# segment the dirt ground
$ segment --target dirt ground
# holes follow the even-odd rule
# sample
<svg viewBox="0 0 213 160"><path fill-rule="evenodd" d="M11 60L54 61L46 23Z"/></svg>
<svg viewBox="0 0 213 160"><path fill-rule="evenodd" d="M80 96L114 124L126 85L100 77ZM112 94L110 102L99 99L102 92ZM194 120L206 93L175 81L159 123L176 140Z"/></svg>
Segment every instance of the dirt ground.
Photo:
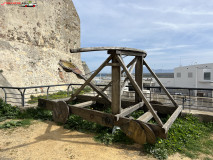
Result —
<svg viewBox="0 0 213 160"><path fill-rule="evenodd" d="M154 160L155 158L142 152L141 146L136 144L134 145L113 145L107 146L94 141L93 135L67 130L60 126L55 125L55 123L51 122L46 122L34 121L33 124L26 128L21 127L14 129L0 130L0 160L71 160L69 159L78 160L137 160ZM168 158L171 160L178 160L180 159L187 160L190 158L185 158L178 154L176 154Z"/></svg>

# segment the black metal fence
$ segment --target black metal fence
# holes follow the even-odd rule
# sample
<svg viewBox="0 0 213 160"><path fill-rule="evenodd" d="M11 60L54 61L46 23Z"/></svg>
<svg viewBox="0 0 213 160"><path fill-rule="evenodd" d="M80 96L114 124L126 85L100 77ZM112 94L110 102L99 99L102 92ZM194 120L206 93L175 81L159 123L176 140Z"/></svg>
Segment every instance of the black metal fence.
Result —
<svg viewBox="0 0 213 160"><path fill-rule="evenodd" d="M173 87L166 87L177 103L183 105L184 109L193 109L207 111L213 111L213 89L207 88L191 88ZM168 99L166 95L160 87L148 87L144 88L150 91L150 95L149 99L159 101L165 104L171 104L170 100Z"/></svg>
<svg viewBox="0 0 213 160"><path fill-rule="evenodd" d="M61 87L63 87L67 89L62 90L67 92L67 97L68 97L73 93L74 89L74 88L78 88L83 84L60 84L58 85L46 85L42 86L22 87L10 87L0 86L4 94L4 98L5 102L10 103L14 102L12 100L16 100L15 102L20 104L18 105L23 106L27 106L31 95L46 95L47 100L50 93L55 93L59 91L62 91ZM213 89L201 88L191 88L171 87L166 87L167 89L176 101L179 104L184 106L184 109L192 109L209 111L213 111ZM158 101L163 103L164 104L171 104L170 100L168 98L161 88L159 87L144 87L144 92L149 101ZM122 97L133 98L135 94L133 90L131 90L131 86L127 86L127 90L125 91L124 92ZM111 96L111 87L110 87L104 92L110 96ZM106 87L104 85L96 85L102 88ZM97 93L91 92L86 94L91 94L95 95ZM50 89L54 88L54 90Z"/></svg>

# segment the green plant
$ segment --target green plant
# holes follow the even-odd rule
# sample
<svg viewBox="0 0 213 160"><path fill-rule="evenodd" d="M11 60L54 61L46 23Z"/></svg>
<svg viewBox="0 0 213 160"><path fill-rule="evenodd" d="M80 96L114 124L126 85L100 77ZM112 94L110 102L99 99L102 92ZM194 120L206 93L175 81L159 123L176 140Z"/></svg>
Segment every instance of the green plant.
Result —
<svg viewBox="0 0 213 160"><path fill-rule="evenodd" d="M38 101L38 99L48 99L46 98L51 99L49 100L53 99L57 99L69 97L68 96L66 91L58 91L58 92L51 94L48 95L48 98L47 95L40 95L36 96L32 95L30 96L30 100L26 103L30 104L37 103ZM87 86L88 87L86 87L79 93L82 94L87 93L92 91L92 90L91 88ZM74 92L79 88L74 88L73 90Z"/></svg>
<svg viewBox="0 0 213 160"><path fill-rule="evenodd" d="M21 127L28 126L31 124L31 120L27 119L23 119L25 120L13 121L15 120L8 121L0 125L0 129L13 128L23 126Z"/></svg>
<svg viewBox="0 0 213 160"><path fill-rule="evenodd" d="M199 152L204 153L202 152L209 153L207 152L208 148L203 149L203 143L206 144L205 140L209 136L209 134L213 132L213 124L211 123L204 123L200 122L197 118L191 115L187 115L186 117L177 119L170 129L168 135L168 139L158 139L156 144L152 145L148 144L145 145L145 148L148 153L153 154L156 158L160 159L164 159L167 157L164 155L168 154L169 155L178 152L182 153L192 158L196 158ZM159 148L161 151L160 155L159 153Z"/></svg>
<svg viewBox="0 0 213 160"><path fill-rule="evenodd" d="M116 143L131 144L134 142L129 138L120 130L115 131L114 135L113 133L112 135L112 129L107 127L102 126L96 123L90 122L85 120L78 116L74 115L70 115L69 119L68 120L64 126L64 128L68 129L75 130L83 132L95 133L96 134L94 137L95 140L105 144L107 145L112 143Z"/></svg>

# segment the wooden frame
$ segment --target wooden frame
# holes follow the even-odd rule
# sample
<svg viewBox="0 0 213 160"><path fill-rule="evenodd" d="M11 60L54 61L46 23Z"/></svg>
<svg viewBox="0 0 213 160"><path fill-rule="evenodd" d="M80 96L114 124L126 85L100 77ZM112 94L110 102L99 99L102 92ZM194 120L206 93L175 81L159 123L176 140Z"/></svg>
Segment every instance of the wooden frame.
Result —
<svg viewBox="0 0 213 160"><path fill-rule="evenodd" d="M85 82L72 96L68 101L52 101L41 99L39 101L39 105L44 108L53 110L56 121L64 123L68 117L68 113L78 115L87 120L98 123L105 126L109 127L118 126L131 138L140 144L149 143L154 143L157 137L166 138L169 129L182 110L182 106L178 106L173 98L160 81L156 75L151 69L144 59L148 54L142 50L134 49L130 48L112 47L95 47L93 48L87 48L71 49L70 51L73 53L82 52L97 51L101 51L105 50L108 51L109 56L102 64L88 79L83 75L73 72L80 78L85 80ZM162 88L166 94L172 102L174 106L173 108L169 108L165 109L166 106L164 106L157 107L149 102L143 93L143 65L145 65L152 75L156 80ZM112 66L112 81L107 85L102 90L94 84L92 83L92 79L106 66ZM135 101L130 103L134 105L127 106L125 109L122 105L122 101L121 96L123 93L124 87L127 85L128 79L133 86L135 90ZM88 97L83 103L72 105L66 104L75 99L79 99L79 94L88 84L98 95L94 97ZM95 110L92 110L86 107L93 105L97 102L102 102L102 98L106 103L111 105L112 114L106 113ZM142 115L136 120L129 117L133 112L139 109L144 109L144 104L148 109L148 111ZM171 116L167 122L164 125L157 113L162 113L161 108L162 107L163 113L168 113L173 112ZM135 58L126 66L120 55L135 56ZM110 86L112 86L112 95L111 99L103 92ZM127 77L126 77L122 85L121 81L121 73L125 73ZM148 123L153 117L158 124L152 124ZM135 80L131 73L133 70L135 66ZM166 111L169 109L170 112Z"/></svg>

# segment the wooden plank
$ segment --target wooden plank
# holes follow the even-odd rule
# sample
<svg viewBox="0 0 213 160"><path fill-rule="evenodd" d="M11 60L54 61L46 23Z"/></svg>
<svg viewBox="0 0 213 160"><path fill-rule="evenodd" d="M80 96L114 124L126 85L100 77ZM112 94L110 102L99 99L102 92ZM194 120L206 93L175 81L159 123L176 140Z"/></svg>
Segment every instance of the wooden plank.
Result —
<svg viewBox="0 0 213 160"><path fill-rule="evenodd" d="M111 129L114 125L114 116L112 114L100 112L100 111L88 109L86 108L82 108L69 105L68 104L71 114L74 114L79 116L86 120L97 123L104 126L111 127Z"/></svg>
<svg viewBox="0 0 213 160"><path fill-rule="evenodd" d="M139 103L133 106L131 106L127 108L126 108L123 110L122 111L120 114L114 115L118 118L116 119L119 119L119 117L124 117L130 114L143 106L144 103L142 102Z"/></svg>
<svg viewBox="0 0 213 160"><path fill-rule="evenodd" d="M120 65L118 66L112 66L112 98L111 96L112 102L111 106L112 112L112 114L119 114L121 111L121 96L120 92L121 88L120 82L121 80L121 74ZM116 63L119 64L116 57L118 55L114 55L112 58L112 63ZM110 54L114 54L112 52L112 50Z"/></svg>
<svg viewBox="0 0 213 160"><path fill-rule="evenodd" d="M78 103L80 104L70 105L71 106L78 107L82 108L90 106L96 103L95 101L86 101L88 102Z"/></svg>
<svg viewBox="0 0 213 160"><path fill-rule="evenodd" d="M140 89L142 90L142 80L143 76L142 78L143 66L143 57L136 57L136 61L135 72L135 80ZM135 102L137 103L142 101L142 100L137 92L135 92Z"/></svg>
<svg viewBox="0 0 213 160"><path fill-rule="evenodd" d="M151 111L150 113L149 111L145 113L136 120L138 120L146 123L147 122L153 118L153 114L152 116Z"/></svg>
<svg viewBox="0 0 213 160"><path fill-rule="evenodd" d="M106 66L120 66L120 64L116 63L107 63Z"/></svg>
<svg viewBox="0 0 213 160"><path fill-rule="evenodd" d="M156 111L160 114L170 114L174 113L174 112L176 109L177 108L172 105L169 106L167 105L153 104L151 101L150 103L155 111ZM82 102L93 100L91 101L97 101L98 103L105 104L107 103L106 100L100 97L96 98L94 96L86 95L79 95L75 98L77 98L77 101ZM136 104L133 98L122 98L121 103L122 108L129 108L127 107L132 106ZM143 109L147 109L144 111L148 111L148 108L144 107Z"/></svg>
<svg viewBox="0 0 213 160"><path fill-rule="evenodd" d="M146 58L146 54L145 53L141 53L132 51L127 51L123 50L125 51L116 50L116 54L121 55L133 56L137 56L137 57L141 56L145 56Z"/></svg>
<svg viewBox="0 0 213 160"><path fill-rule="evenodd" d="M181 104L171 116L168 120L163 126L164 130L165 128L165 132L166 134L173 123L175 121L182 110L183 108Z"/></svg>
<svg viewBox="0 0 213 160"><path fill-rule="evenodd" d="M126 52L128 51L133 53L137 53L137 55L141 54L146 56L147 54L145 51L137 49L132 48L120 47L88 47L90 48L86 48L70 49L71 54L72 53L85 52L98 51L113 50L126 51Z"/></svg>
<svg viewBox="0 0 213 160"><path fill-rule="evenodd" d="M84 88L85 86L89 84L94 77L105 67L106 63L107 63L112 59L112 55L110 55L103 63L90 77L91 78L88 78L84 84L74 93L70 99L69 101L68 99L68 102L72 101ZM108 99L109 98L104 96L102 97L106 98L107 102L108 100L110 104L112 102Z"/></svg>
<svg viewBox="0 0 213 160"><path fill-rule="evenodd" d="M177 109L178 107L178 105L172 97L168 91L163 85L160 81L157 76L152 70L149 66L145 61L144 59L143 63L144 61L144 64L155 79L161 87L172 102Z"/></svg>
<svg viewBox="0 0 213 160"><path fill-rule="evenodd" d="M162 122L156 113L155 112L151 105L146 98L142 92L142 91L135 81L134 80L131 75L128 71L126 67L120 57L121 56L117 56L117 58L120 64L123 68L125 71L125 72L134 88L135 88L136 91L142 99L152 114L154 118L158 124L158 126L159 124L162 128L163 124Z"/></svg>
<svg viewBox="0 0 213 160"><path fill-rule="evenodd" d="M145 131L140 125L137 121L122 117L117 121L115 121L115 116L111 114L89 109L85 108L81 108L68 105L69 107L70 112L81 117L86 120L93 122L95 122L104 126L111 127L111 128L114 126L119 126L124 133L131 138L137 143L142 144L146 143L146 136Z"/></svg>

